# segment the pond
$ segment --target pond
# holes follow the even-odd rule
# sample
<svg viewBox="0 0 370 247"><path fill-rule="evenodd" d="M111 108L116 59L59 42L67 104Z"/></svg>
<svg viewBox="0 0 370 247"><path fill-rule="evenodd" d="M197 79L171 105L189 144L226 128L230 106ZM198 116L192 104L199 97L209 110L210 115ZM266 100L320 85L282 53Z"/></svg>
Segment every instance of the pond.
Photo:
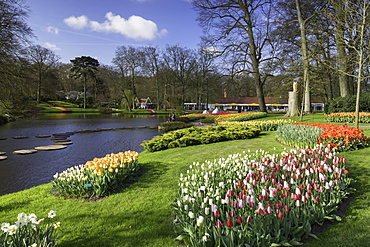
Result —
<svg viewBox="0 0 370 247"><path fill-rule="evenodd" d="M87 161L97 157L102 157L110 153L117 153L122 151L131 150L140 152L145 149L140 145L144 140L149 140L153 137L160 134L156 128L160 123L166 121L167 116L155 115L130 115L68 114L51 114L38 117L34 119L17 121L0 126L0 152L6 152L7 159L0 161L0 195L11 193L26 189L52 181L54 173L63 171L67 168L77 165L83 164ZM67 147L59 150L45 151L39 151L35 153L22 155L18 154L13 154L13 151L33 149L36 147L54 144L53 135L68 132L71 134L68 139L72 144L66 145ZM17 137L28 137L23 139L17 139ZM39 136L51 136L41 138Z"/></svg>

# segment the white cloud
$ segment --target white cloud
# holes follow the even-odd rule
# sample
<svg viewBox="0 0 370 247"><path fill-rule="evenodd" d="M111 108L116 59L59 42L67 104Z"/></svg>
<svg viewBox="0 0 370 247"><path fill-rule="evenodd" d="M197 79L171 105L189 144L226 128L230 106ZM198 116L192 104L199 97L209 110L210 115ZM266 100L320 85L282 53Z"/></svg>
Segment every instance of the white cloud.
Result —
<svg viewBox="0 0 370 247"><path fill-rule="evenodd" d="M47 42L46 41L45 45L48 49L55 50L62 50L59 48L54 44Z"/></svg>
<svg viewBox="0 0 370 247"><path fill-rule="evenodd" d="M82 29L88 26L89 22L88 18L85 16L83 15L78 17L72 16L68 18L64 19L64 23L71 27L71 28L78 29Z"/></svg>
<svg viewBox="0 0 370 247"><path fill-rule="evenodd" d="M50 26L48 27L47 28L47 32L49 32L55 34L59 34L59 29L55 27Z"/></svg>
<svg viewBox="0 0 370 247"><path fill-rule="evenodd" d="M88 18L86 16L74 17L69 17L63 21L72 28L81 29L85 27L89 27L93 31L100 32L113 33L117 33L121 34L126 37L136 40L152 40L158 37L165 36L168 32L166 29L158 30L157 24L150 20L147 20L139 16L133 15L126 19L119 15L115 15L111 12L107 12L105 16L107 20L102 23L95 21L88 21Z"/></svg>

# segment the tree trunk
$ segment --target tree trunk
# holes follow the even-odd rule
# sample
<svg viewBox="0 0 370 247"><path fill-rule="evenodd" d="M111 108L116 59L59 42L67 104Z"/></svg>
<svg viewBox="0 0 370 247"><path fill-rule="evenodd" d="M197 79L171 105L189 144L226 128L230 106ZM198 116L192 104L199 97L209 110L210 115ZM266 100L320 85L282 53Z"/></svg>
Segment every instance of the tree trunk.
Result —
<svg viewBox="0 0 370 247"><path fill-rule="evenodd" d="M289 92L288 105L288 111L285 116L286 117L291 117L298 116L299 114L299 103L298 90L298 86L297 82L294 82L293 85L293 91Z"/></svg>
<svg viewBox="0 0 370 247"><path fill-rule="evenodd" d="M336 46L338 54L339 66L339 75L338 82L339 80L340 93L341 97L344 97L350 94L349 83L349 76L346 74L348 69L348 65L347 62L348 56L345 49L344 38L345 28L344 24L344 20L345 16L343 8L344 6L343 0L336 0L333 4L335 9L336 21Z"/></svg>
<svg viewBox="0 0 370 247"><path fill-rule="evenodd" d="M252 65L254 82L256 93L258 100L259 108L261 112L267 112L266 106L265 104L263 88L263 84L261 80L261 76L259 67L260 63L259 56L255 42L253 29L254 29L253 23L251 17L251 13L250 13L246 4L239 1L239 5L241 9L245 15L245 21L247 25L247 32L249 40L249 46L250 52L248 55L252 62Z"/></svg>
<svg viewBox="0 0 370 247"><path fill-rule="evenodd" d="M300 1L296 0L296 4L298 19L300 25L301 39L301 47L302 55L303 69L303 73L304 93L304 107L303 111L306 113L310 113L311 111L311 106L310 89L309 68L309 64L308 53L307 44L306 33L305 22L303 19L300 6Z"/></svg>
<svg viewBox="0 0 370 247"><path fill-rule="evenodd" d="M87 93L86 95L87 85L86 86L87 82L86 74L85 73L83 77L84 81L83 89L84 91L84 97L83 108L86 109L86 97Z"/></svg>

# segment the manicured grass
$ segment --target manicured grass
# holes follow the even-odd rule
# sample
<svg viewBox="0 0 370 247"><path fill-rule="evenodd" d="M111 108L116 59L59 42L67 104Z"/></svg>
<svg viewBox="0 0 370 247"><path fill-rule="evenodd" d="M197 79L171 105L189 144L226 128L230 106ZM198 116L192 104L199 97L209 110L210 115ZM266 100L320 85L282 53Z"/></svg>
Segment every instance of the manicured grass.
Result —
<svg viewBox="0 0 370 247"><path fill-rule="evenodd" d="M68 247L79 246L99 247L121 246L134 247L145 246L183 246L181 243L174 241L175 235L172 227L173 211L172 204L177 193L179 174L186 172L188 166L194 162L217 159L235 153L251 150L252 152L259 149L280 153L285 147L276 142L274 132L264 132L258 137L253 139L225 142L167 150L151 153L145 151L139 155L139 161L143 166L143 173L137 182L118 193L101 200L90 202L81 200L57 198L49 194L50 184L41 185L27 190L0 197L0 223L13 221L19 212L34 213L41 216L45 215L51 210L57 210L55 221L61 221L59 245ZM370 206L369 202L370 194L370 163L369 148L350 152L342 153L348 161L347 166L352 175L357 181L354 186L357 190L353 196L349 206L346 210L342 222L333 224L319 236L320 240L311 240L304 246L322 246L331 247L344 246L348 247L367 246L370 241ZM370 135L370 128L363 128L368 136Z"/></svg>

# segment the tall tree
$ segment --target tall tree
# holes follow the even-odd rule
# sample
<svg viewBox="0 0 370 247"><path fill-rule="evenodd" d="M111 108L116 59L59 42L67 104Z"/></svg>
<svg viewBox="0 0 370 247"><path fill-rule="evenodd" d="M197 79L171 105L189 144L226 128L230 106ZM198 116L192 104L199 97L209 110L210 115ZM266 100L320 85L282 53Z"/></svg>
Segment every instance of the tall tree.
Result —
<svg viewBox="0 0 370 247"><path fill-rule="evenodd" d="M355 1L348 1L347 4L346 14L348 17L344 23L348 34L346 37L346 42L342 42L347 46L347 49L352 49L354 57L350 56L350 63L354 64L357 69L356 73L342 72L351 77L355 79L357 83L356 97L355 118L355 127L358 128L359 124L359 114L360 102L361 86L364 81L370 77L370 75L365 74L365 67L369 65L370 61L370 55L368 51L368 48L370 44L370 2L367 0L357 0Z"/></svg>
<svg viewBox="0 0 370 247"><path fill-rule="evenodd" d="M83 107L86 108L86 102L87 82L87 77L95 78L95 74L99 65L99 61L89 56L82 56L80 57L76 57L75 59L71 60L70 60L73 65L71 69L72 75L75 79L79 78L83 80L84 102Z"/></svg>
<svg viewBox="0 0 370 247"><path fill-rule="evenodd" d="M39 45L34 45L29 47L26 51L26 55L31 64L35 66L37 77L37 85L36 98L37 102L40 102L41 98L41 91L43 83L43 80L45 73L56 65L60 59L58 55L57 55L51 50L43 47Z"/></svg>
<svg viewBox="0 0 370 247"><path fill-rule="evenodd" d="M254 85L259 105L261 111L265 112L267 111L264 98L263 83L261 67L267 60L272 58L269 55L272 48L268 46L271 40L269 37L272 26L270 24L272 4L272 0L201 0L197 1L193 1L194 8L198 12L199 16L198 20L205 30L213 31L213 34L208 33L208 40L210 44L218 45L225 54L227 52L240 53L240 58L234 62L244 64L243 70L251 74L254 79ZM239 74L241 71L237 71Z"/></svg>
<svg viewBox="0 0 370 247"><path fill-rule="evenodd" d="M21 49L21 47L29 42L29 38L34 37L31 28L27 24L27 19L29 12L29 7L26 5L24 0L1 0L0 3L0 58L3 59L6 57L11 56Z"/></svg>
<svg viewBox="0 0 370 247"><path fill-rule="evenodd" d="M29 39L34 36L31 29L27 24L27 19L30 11L24 0L1 0L0 3L0 82L1 86L0 95L0 108L6 108L8 113L11 109L10 106L17 107L21 105L16 102L24 103L25 94L23 85L25 81L23 75L25 72L21 66L19 53L23 47L29 43Z"/></svg>
<svg viewBox="0 0 370 247"><path fill-rule="evenodd" d="M339 73L338 78L341 97L345 97L350 94L350 90L349 83L350 79L348 75L349 68L348 59L348 55L347 49L345 44L346 34L346 22L347 16L346 9L347 3L346 5L347 0L330 0L330 3L333 7L333 18L335 25L335 32L336 32L335 36L338 61L338 67Z"/></svg>
<svg viewBox="0 0 370 247"><path fill-rule="evenodd" d="M174 45L170 46L168 45L165 50L164 59L166 66L170 69L178 84L180 89L179 96L181 99L180 105L183 107L185 102L186 92L187 86L191 83L191 78L194 74L196 66L196 59L195 52L189 48L178 46L180 45Z"/></svg>
<svg viewBox="0 0 370 247"><path fill-rule="evenodd" d="M152 47L148 46L150 47L145 47L144 46L143 51L145 58L143 62L143 66L144 70L149 77L154 80L155 87L156 93L156 104L157 110L159 110L162 103L161 91L163 91L163 86L162 88L161 82L159 78L160 67L161 65L160 55L157 47Z"/></svg>
<svg viewBox="0 0 370 247"><path fill-rule="evenodd" d="M129 76L131 82L127 86L126 90L130 90L130 92L123 93L127 96L124 97L128 100L127 94L133 95L131 101L129 105L131 104L133 108L135 108L135 104L134 100L137 96L136 87L136 79L139 72L138 70L143 66L144 57L144 53L142 48L135 48L131 46L121 46L116 49L115 56L112 61L112 62L121 72L123 76L122 78Z"/></svg>

